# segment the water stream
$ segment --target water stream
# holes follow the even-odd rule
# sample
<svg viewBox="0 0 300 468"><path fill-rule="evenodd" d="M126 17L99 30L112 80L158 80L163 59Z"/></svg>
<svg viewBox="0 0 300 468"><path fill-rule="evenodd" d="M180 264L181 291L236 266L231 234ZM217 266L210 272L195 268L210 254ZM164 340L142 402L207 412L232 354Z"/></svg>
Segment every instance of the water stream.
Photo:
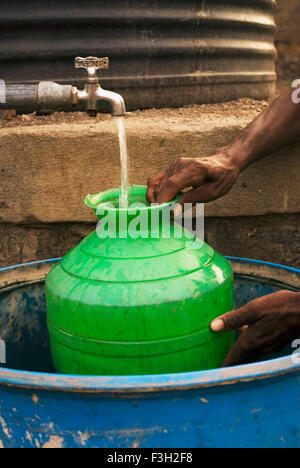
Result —
<svg viewBox="0 0 300 468"><path fill-rule="evenodd" d="M124 120L121 116L117 118L118 133L120 149L121 171L121 183L122 191L119 204L119 208L128 208L129 198L129 191L130 187L129 180L129 162L127 146L126 132L124 124Z"/></svg>

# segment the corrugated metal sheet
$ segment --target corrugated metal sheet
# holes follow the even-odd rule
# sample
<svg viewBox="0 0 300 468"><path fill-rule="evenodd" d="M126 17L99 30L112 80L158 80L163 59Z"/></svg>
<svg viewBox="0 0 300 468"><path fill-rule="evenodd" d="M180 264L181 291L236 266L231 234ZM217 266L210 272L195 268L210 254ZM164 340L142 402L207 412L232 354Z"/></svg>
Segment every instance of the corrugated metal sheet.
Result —
<svg viewBox="0 0 300 468"><path fill-rule="evenodd" d="M92 55L111 57L111 69L102 73L102 85L124 95L129 108L175 106L193 103L221 101L246 96L264 98L274 91L276 50L274 46L274 8L277 3L273 0L150 0L145 1L133 0L106 0L66 1L51 0L46 3L31 0L25 1L13 0L1 5L0 20L0 78L13 82L32 82L47 79L81 85L85 73L74 69L74 57Z"/></svg>

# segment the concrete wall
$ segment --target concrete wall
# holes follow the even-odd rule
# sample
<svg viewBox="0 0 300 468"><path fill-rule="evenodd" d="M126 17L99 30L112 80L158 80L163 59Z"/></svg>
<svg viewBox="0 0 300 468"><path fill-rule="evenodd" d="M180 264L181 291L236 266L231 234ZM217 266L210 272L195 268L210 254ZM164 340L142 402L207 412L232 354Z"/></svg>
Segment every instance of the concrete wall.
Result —
<svg viewBox="0 0 300 468"><path fill-rule="evenodd" d="M117 186L120 180L118 143L116 137L116 121L109 116L99 116L96 121L83 117L78 120L62 115L45 118L33 118L28 122L20 119L3 125L0 129L0 235L1 242L0 266L63 255L95 227L95 215L82 203L86 195ZM300 242L300 146L293 146L264 160L245 171L230 194L220 200L206 205L206 236L208 241L223 254L250 257L300 266L299 250ZM148 176L160 170L180 156L193 157L211 154L214 150L231 141L244 126L266 107L267 103L244 100L235 103L191 107L177 110L164 110L137 112L126 119L129 149L131 156L131 182L145 185Z"/></svg>
<svg viewBox="0 0 300 468"><path fill-rule="evenodd" d="M269 215L256 217L250 216L217 218L207 216L205 223L206 241L222 254L270 261L300 268L300 214L293 215ZM24 225L0 224L1 249L0 254L0 268L6 266L42 259L59 257L65 254L95 228L95 223L62 223L62 224Z"/></svg>
<svg viewBox="0 0 300 468"><path fill-rule="evenodd" d="M63 255L95 227L95 217L82 203L87 193L95 192L119 185L119 158L114 121L109 117L100 117L97 122L81 117L68 118L62 115L45 118L20 117L11 121L0 121L0 267L13 264ZM249 257L300 266L300 147L286 148L280 153L258 164L244 173L231 194L221 200L206 206L206 239L223 254ZM228 142L267 105L245 100L232 106L228 105L193 107L186 110L136 113L126 121L131 159L131 180L135 183L145 183L148 175L159 170L180 156L191 157L210 154L215 149ZM278 0L277 24L278 67L279 78L285 80L300 78L300 0Z"/></svg>

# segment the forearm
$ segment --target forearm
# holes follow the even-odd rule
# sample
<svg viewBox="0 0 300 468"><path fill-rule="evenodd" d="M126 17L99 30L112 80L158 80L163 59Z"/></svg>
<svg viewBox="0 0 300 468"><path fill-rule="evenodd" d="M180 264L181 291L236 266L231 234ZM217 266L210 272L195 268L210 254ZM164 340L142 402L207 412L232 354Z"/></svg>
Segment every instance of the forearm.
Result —
<svg viewBox="0 0 300 468"><path fill-rule="evenodd" d="M274 101L267 111L254 120L251 124L243 130L240 134L229 146L224 149L229 155L240 171L242 171L254 162L263 158L300 139L300 104L293 103L292 94L295 90L290 90Z"/></svg>
<svg viewBox="0 0 300 468"><path fill-rule="evenodd" d="M241 171L254 162L273 153L300 138L300 101L298 105L292 100L295 90L290 90L275 101L266 112L260 116L244 129L234 141L228 146L221 148L209 157L204 157L200 154L195 158L180 158L168 167L149 179L148 184L147 198L150 203L165 203L174 199L184 188L193 188L183 195L180 201L182 205L186 203L205 203L215 200L228 193L235 183ZM300 97L300 89L296 89L296 96Z"/></svg>

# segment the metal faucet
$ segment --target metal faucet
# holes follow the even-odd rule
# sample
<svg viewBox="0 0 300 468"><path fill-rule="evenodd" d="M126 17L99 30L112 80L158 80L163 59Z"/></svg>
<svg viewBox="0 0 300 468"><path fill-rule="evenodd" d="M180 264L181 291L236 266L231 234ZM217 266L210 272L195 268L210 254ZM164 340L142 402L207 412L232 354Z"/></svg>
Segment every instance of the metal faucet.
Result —
<svg viewBox="0 0 300 468"><path fill-rule="evenodd" d="M118 116L126 115L126 110L124 101L121 95L101 88L97 74L97 70L102 69L109 69L109 58L86 57L88 58L77 57L75 60L75 68L82 68L86 70L88 74L87 82L83 90L79 90L73 86L72 94L73 98L73 104L75 105L79 102L86 101L86 110L91 115L97 115L98 105L98 101L107 101L111 106L113 115Z"/></svg>
<svg viewBox="0 0 300 468"><path fill-rule="evenodd" d="M82 68L87 70L88 76L84 89L80 91L77 87L70 85L61 85L54 82L42 81L34 85L19 84L13 85L8 84L5 88L5 99L1 100L0 105L0 109L15 109L19 112L30 112L37 111L41 113L47 113L55 111L67 111L82 110L82 104L85 103L85 108L89 115L96 116L99 109L99 102L104 101L109 103L112 115L119 116L126 115L126 107L122 96L116 93L105 90L101 88L97 75L97 69L109 69L109 59L105 58L89 57L85 58L77 57L75 60L75 68Z"/></svg>

